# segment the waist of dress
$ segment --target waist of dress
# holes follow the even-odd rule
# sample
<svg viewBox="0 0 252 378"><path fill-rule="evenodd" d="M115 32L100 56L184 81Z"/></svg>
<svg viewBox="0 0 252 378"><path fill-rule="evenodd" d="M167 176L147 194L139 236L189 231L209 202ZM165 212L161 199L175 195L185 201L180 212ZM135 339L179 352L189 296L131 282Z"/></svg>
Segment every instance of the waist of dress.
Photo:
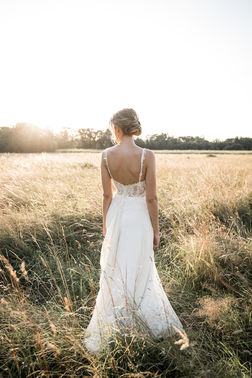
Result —
<svg viewBox="0 0 252 378"><path fill-rule="evenodd" d="M113 198L117 198L116 197L120 198L124 198L124 197L128 199L128 200L132 200L132 201L136 200L140 201L138 200L145 202L146 200L146 195L145 193L141 195L135 195L133 196L126 193L121 193L117 191L115 193L114 191L114 195Z"/></svg>

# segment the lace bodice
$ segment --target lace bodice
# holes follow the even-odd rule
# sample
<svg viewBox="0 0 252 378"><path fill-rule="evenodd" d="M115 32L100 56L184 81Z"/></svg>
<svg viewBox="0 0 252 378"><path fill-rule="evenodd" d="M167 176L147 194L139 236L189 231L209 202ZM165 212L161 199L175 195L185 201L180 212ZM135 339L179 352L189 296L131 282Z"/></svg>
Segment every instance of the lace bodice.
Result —
<svg viewBox="0 0 252 378"><path fill-rule="evenodd" d="M143 148L141 158L141 166L139 175L139 179L137 183L129 184L123 184L117 181L113 178L109 168L107 157L108 148L104 152L104 157L108 171L112 179L117 190L118 194L130 197L141 197L145 196L146 192L146 185L145 180L139 181L141 180L143 164L144 159L145 155L145 148Z"/></svg>
<svg viewBox="0 0 252 378"><path fill-rule="evenodd" d="M117 189L117 193L123 195L131 197L141 197L145 196L145 180L141 181L137 183L127 185L123 184L120 183L112 178Z"/></svg>

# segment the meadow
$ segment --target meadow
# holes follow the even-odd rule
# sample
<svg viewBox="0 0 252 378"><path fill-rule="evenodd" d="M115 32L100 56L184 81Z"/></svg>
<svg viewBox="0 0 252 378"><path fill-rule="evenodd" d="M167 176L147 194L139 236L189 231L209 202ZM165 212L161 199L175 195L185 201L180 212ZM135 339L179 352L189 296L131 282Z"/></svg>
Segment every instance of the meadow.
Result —
<svg viewBox="0 0 252 378"><path fill-rule="evenodd" d="M93 355L86 350L82 342L83 335L91 316L99 286L100 267L99 263L102 240L102 189L100 175L101 151L81 152L76 153L0 154L0 333L0 376L7 377L201 377L251 377L252 343L252 288L251 284L252 252L252 154L215 153L203 154L156 152L160 234L160 246L155 252L155 262L165 291L175 311L178 315L187 333L190 343L188 348L181 350L175 342L178 338L174 336L160 341L137 331L124 337L118 337L104 353Z"/></svg>

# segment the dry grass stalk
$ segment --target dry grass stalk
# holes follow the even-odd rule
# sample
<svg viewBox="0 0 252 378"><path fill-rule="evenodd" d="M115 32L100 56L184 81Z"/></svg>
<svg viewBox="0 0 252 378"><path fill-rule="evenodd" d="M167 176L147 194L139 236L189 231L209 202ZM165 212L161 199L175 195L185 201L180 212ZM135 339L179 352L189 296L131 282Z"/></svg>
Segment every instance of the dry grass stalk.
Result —
<svg viewBox="0 0 252 378"><path fill-rule="evenodd" d="M65 306L65 310L69 312L73 312L73 308L71 302L68 297L64 297Z"/></svg>
<svg viewBox="0 0 252 378"><path fill-rule="evenodd" d="M24 277L27 281L29 281L28 276L28 274L25 268L25 261L22 261L21 265L20 266L22 272Z"/></svg>
<svg viewBox="0 0 252 378"><path fill-rule="evenodd" d="M36 336L35 334L36 342L37 344L40 349L42 356L43 360L41 360L39 354L38 356L40 360L41 366L43 369L43 362L44 360L44 364L46 367L46 371L49 372L49 367L47 363L45 352L45 350L42 342L41 341L41 336L39 332L39 331L36 330ZM50 377L49 373L48 373L45 375L49 378Z"/></svg>
<svg viewBox="0 0 252 378"><path fill-rule="evenodd" d="M19 279L16 272L13 268L11 264L9 263L8 259L7 259L2 255L0 255L0 260L4 262L6 270L8 271L10 276L12 287L17 290L18 288L19 290Z"/></svg>
<svg viewBox="0 0 252 378"><path fill-rule="evenodd" d="M174 344L178 344L178 345L182 344L180 348L180 350L183 350L187 348L188 346L189 348L189 340L187 335L185 331L184 330L182 331L174 325L173 324L173 328L180 334L181 338L182 339L178 339L180 340L174 342Z"/></svg>
<svg viewBox="0 0 252 378"><path fill-rule="evenodd" d="M60 351L55 345L50 342L47 342L45 343L46 349L51 350L55 352L56 356L59 356L60 355Z"/></svg>

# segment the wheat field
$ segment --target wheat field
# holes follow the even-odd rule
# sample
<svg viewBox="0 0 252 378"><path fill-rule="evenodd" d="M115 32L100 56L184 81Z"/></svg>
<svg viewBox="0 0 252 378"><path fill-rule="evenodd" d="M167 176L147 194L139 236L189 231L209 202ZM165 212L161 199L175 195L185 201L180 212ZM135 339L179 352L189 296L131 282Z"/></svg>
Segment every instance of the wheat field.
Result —
<svg viewBox="0 0 252 378"><path fill-rule="evenodd" d="M100 174L101 151L79 153L0 154L0 328L0 377L219 377L251 377L252 301L251 273L252 261L252 154L178 154L156 153L157 173L157 187L159 204L160 244L155 253L155 262L165 291L175 311L182 322L190 341L189 347L181 351L174 337L157 341L137 331L114 340L112 348L98 355L90 354L83 345L82 338L91 316L99 286L100 267L99 263L102 240L102 190Z"/></svg>

